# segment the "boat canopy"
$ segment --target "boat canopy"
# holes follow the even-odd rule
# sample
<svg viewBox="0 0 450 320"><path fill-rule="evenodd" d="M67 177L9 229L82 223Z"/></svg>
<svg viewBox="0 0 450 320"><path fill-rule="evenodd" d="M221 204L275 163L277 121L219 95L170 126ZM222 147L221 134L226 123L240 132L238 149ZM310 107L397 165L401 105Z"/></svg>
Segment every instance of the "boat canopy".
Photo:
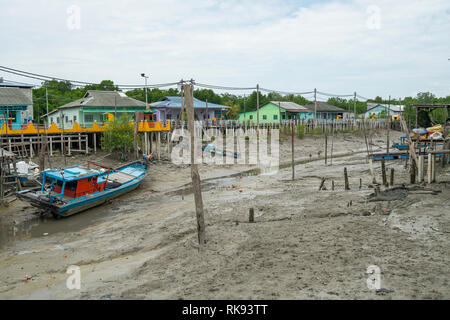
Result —
<svg viewBox="0 0 450 320"><path fill-rule="evenodd" d="M47 178L51 178L62 181L73 181L91 177L97 176L103 172L93 169L87 169L75 166L75 167L68 168L63 170L46 170L41 173Z"/></svg>

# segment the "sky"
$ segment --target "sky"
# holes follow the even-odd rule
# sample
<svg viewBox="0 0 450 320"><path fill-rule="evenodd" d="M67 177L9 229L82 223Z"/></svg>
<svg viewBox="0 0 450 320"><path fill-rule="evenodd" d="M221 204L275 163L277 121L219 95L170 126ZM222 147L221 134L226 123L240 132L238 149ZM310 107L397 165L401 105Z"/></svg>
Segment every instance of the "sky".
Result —
<svg viewBox="0 0 450 320"><path fill-rule="evenodd" d="M149 75L149 83L166 83L191 78L200 83L238 87L261 87L284 91L300 92L316 90L334 94L356 94L366 97L398 97L414 96L419 92L430 91L439 96L450 96L450 1L446 0L343 0L339 1L249 0L195 0L183 1L173 0L81 1L33 0L0 0L0 65L36 73L81 81L94 82L110 79L119 84L144 84L141 72ZM40 82L1 72L0 76L6 79L32 83Z"/></svg>

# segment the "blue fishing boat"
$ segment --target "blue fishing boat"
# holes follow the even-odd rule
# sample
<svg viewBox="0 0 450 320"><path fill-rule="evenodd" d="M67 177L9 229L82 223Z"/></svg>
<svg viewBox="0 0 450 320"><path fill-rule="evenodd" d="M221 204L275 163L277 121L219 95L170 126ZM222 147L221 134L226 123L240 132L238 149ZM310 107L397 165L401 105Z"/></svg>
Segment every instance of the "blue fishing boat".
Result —
<svg viewBox="0 0 450 320"><path fill-rule="evenodd" d="M148 174L150 165L147 157L144 156L144 160L140 160L129 163L116 168L109 168L89 161L87 166L75 166L68 168L57 170L46 170L42 171L42 183L40 188L31 189L20 191L16 194L19 198L42 210L51 212L55 218L66 217L102 204L111 199L120 196L137 188ZM100 167L102 169L95 169L91 168L92 165Z"/></svg>

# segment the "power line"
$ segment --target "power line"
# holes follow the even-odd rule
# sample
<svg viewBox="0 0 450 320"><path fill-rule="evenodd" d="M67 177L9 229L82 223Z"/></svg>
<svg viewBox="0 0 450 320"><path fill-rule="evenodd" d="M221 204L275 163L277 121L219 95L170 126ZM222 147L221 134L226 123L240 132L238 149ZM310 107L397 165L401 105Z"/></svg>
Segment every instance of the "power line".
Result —
<svg viewBox="0 0 450 320"><path fill-rule="evenodd" d="M85 85L97 85L100 83L87 82L75 80L66 79L57 77L48 76L40 74L28 72L24 71L3 66L0 66L0 70L5 72L14 74L25 77L43 81L47 81L56 80L68 82L76 86ZM120 87L125 89L150 87L151 88L159 88L173 86L178 84L180 82L174 82L172 83L154 84L150 84L146 86L144 85L133 85L125 84L127 85L117 84L114 86Z"/></svg>
<svg viewBox="0 0 450 320"><path fill-rule="evenodd" d="M371 100L371 99L361 96L357 94L356 96L361 99L364 100Z"/></svg>
<svg viewBox="0 0 450 320"><path fill-rule="evenodd" d="M99 85L99 83L87 82L83 81L73 80L39 74L20 70L3 66L0 66L0 71L1 71L32 79L43 81L47 81L56 80L68 82L75 87L80 87L90 85ZM141 89L146 87L151 88L161 88L174 86L186 82L186 81L181 80L176 82L156 84L140 85L120 84L116 84L113 86L123 89ZM198 87L220 90L256 90L256 87L237 87L214 85L210 84L198 83L191 79L190 82ZM306 95L314 93L314 91L296 92L283 91L265 88L259 88L260 91L277 93L283 95ZM335 94L317 91L317 94L329 97L353 97L353 94ZM366 101L371 99L358 95L356 96Z"/></svg>
<svg viewBox="0 0 450 320"><path fill-rule="evenodd" d="M194 82L194 85L200 87L208 88L212 89L225 90L256 90L256 87L232 87L213 85L205 84Z"/></svg>
<svg viewBox="0 0 450 320"><path fill-rule="evenodd" d="M314 92L315 91L301 92L291 92L275 90L272 89L260 88L261 91L270 92L287 95L301 95L310 94Z"/></svg>
<svg viewBox="0 0 450 320"><path fill-rule="evenodd" d="M336 94L326 93L318 91L317 92L317 93L325 96L332 97L353 97L353 94Z"/></svg>

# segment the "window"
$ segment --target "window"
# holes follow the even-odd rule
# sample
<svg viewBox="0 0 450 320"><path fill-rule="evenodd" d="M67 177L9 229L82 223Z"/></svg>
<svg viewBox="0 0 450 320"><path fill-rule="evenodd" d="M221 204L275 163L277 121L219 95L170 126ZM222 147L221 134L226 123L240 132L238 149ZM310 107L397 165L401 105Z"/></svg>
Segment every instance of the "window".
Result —
<svg viewBox="0 0 450 320"><path fill-rule="evenodd" d="M67 182L65 188L65 190L76 191L77 187L77 181L70 181L72 182Z"/></svg>
<svg viewBox="0 0 450 320"><path fill-rule="evenodd" d="M273 119L276 120L278 119L278 115L273 115Z"/></svg>
<svg viewBox="0 0 450 320"><path fill-rule="evenodd" d="M66 123L70 120L68 120L68 116L65 116L65 121Z"/></svg>
<svg viewBox="0 0 450 320"><path fill-rule="evenodd" d="M267 115L263 115L263 120L267 120Z"/></svg>
<svg viewBox="0 0 450 320"><path fill-rule="evenodd" d="M253 119L253 115L251 115L250 114L249 119Z"/></svg>
<svg viewBox="0 0 450 320"><path fill-rule="evenodd" d="M94 121L93 116L92 114L85 114L84 121L87 122L92 122Z"/></svg>
<svg viewBox="0 0 450 320"><path fill-rule="evenodd" d="M60 117L56 117L57 122L59 125L60 121Z"/></svg>
<svg viewBox="0 0 450 320"><path fill-rule="evenodd" d="M52 116L50 119L50 123L53 123L54 121Z"/></svg>
<svg viewBox="0 0 450 320"><path fill-rule="evenodd" d="M76 122L77 121L77 117L75 114L73 117L73 122Z"/></svg>

